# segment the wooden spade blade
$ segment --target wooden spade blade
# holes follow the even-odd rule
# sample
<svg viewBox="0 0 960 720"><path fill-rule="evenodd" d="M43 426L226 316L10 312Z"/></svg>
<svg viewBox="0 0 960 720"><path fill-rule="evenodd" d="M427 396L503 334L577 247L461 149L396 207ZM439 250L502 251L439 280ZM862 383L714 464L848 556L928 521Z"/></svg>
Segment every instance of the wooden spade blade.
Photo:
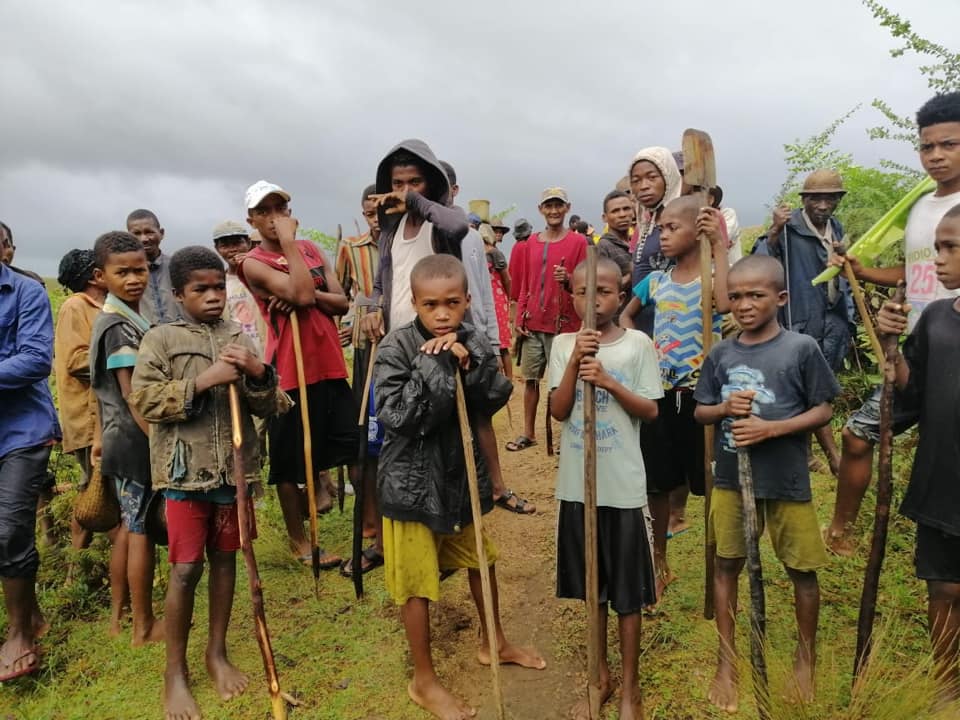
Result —
<svg viewBox="0 0 960 720"><path fill-rule="evenodd" d="M695 188L709 189L716 186L716 166L713 145L709 134L701 130L688 129L683 132L682 147L682 152L684 160L684 170L683 175L685 184Z"/></svg>

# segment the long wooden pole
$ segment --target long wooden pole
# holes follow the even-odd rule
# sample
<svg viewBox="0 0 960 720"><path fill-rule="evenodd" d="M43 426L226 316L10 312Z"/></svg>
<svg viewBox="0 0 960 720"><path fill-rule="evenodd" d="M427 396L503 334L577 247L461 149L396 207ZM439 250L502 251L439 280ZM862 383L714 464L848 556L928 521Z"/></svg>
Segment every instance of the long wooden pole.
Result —
<svg viewBox="0 0 960 720"><path fill-rule="evenodd" d="M296 308L288 315L291 325L299 395L299 403L303 434L303 449L305 468L305 479L307 488L312 568L315 584L315 595L319 597L320 556L318 538L317 515L317 507L315 491L315 476L313 468L312 434L310 424L309 408L299 325Z"/></svg>
<svg viewBox="0 0 960 720"><path fill-rule="evenodd" d="M751 661L754 691L760 720L770 720L768 680L765 657L766 617L762 569L759 548L759 527L749 447L737 449L739 482L744 516L744 533L746 544L746 560L749 582L751 605L750 623L751 627Z"/></svg>
<svg viewBox="0 0 960 720"><path fill-rule="evenodd" d="M596 406L595 399L595 385L584 381L583 389L584 496L585 597L588 623L587 650L587 694L590 720L599 720L602 695L600 680L601 651L599 586L597 524ZM583 321L583 329L596 330L597 260L597 247L592 243L588 243L586 261L586 300Z"/></svg>
<svg viewBox="0 0 960 720"><path fill-rule="evenodd" d="M358 422L359 446L354 502L352 557L352 575L356 598L361 599L364 594L363 586L362 555L363 525L363 506L365 499L364 477L367 459L368 423L367 412L375 358L378 343L372 342L369 348L369 356L367 364Z"/></svg>
<svg viewBox="0 0 960 720"><path fill-rule="evenodd" d="M884 350L878 337L870 314L866 305L863 291L855 275L852 267L848 262L844 262L844 269L845 275L851 288L855 303L861 318L871 346L876 358L878 365L883 362L884 354Z"/></svg>
<svg viewBox="0 0 960 720"><path fill-rule="evenodd" d="M714 598L714 575L716 547L709 531L709 520L713 482L714 426L708 425L703 427L704 439L704 522L705 532L704 549L705 565L704 618L710 620L715 617ZM704 233L699 236L700 250L702 337L703 357L708 356L713 344L713 279L712 250L710 240ZM707 207L709 203L708 189L704 188L698 195L702 207Z"/></svg>
<svg viewBox="0 0 960 720"><path fill-rule="evenodd" d="M232 431L233 463L241 550L248 574L256 635L261 654L271 699L272 715L275 720L287 720L287 706L281 690L265 614L262 586L250 537L250 532L253 509L248 503L248 491L243 460L242 429L240 414L239 394L235 384L229 384L229 399Z"/></svg>
<svg viewBox="0 0 960 720"><path fill-rule="evenodd" d="M892 492L893 410L893 400L896 372L897 336L885 335L882 340L884 364L883 368L884 380L881 393L880 410L877 495L874 525L870 554L866 568L857 625L857 644L854 671L854 684L858 680L868 661L872 647L872 636L881 571L885 554ZM905 301L905 289L901 283L893 294L892 301L901 304Z"/></svg>
<svg viewBox="0 0 960 720"><path fill-rule="evenodd" d="M501 683L500 678L499 653L489 568L483 537L482 522L482 514L472 432L469 422L462 378L459 370L456 370L456 402L465 462L473 523L480 573L485 622L487 631L493 694L497 720L504 720L505 716Z"/></svg>

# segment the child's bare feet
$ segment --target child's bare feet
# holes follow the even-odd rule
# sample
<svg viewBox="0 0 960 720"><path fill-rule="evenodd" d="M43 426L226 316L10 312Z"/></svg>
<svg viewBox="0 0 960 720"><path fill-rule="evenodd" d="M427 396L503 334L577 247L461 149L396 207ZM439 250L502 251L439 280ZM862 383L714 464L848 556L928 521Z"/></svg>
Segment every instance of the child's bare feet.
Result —
<svg viewBox="0 0 960 720"><path fill-rule="evenodd" d="M663 597L667 587L678 579L676 575L668 568L663 572L657 574L655 588L657 602L654 607L659 604Z"/></svg>
<svg viewBox="0 0 960 720"><path fill-rule="evenodd" d="M584 697L575 704L569 713L572 720L591 720L591 718L588 698ZM601 677L600 686L600 705L605 704L612 694L613 689L608 675L607 677Z"/></svg>
<svg viewBox="0 0 960 720"><path fill-rule="evenodd" d="M198 720L202 717L199 709L190 691L187 677L181 673L175 673L170 675L165 674L164 681L164 707L166 720Z"/></svg>
<svg viewBox="0 0 960 720"><path fill-rule="evenodd" d="M687 530L691 527L689 522L686 521L685 517L681 516L675 516L671 513L668 526L668 538L679 534Z"/></svg>
<svg viewBox="0 0 960 720"><path fill-rule="evenodd" d="M732 663L728 661L721 661L718 665L716 673L711 683L708 693L708 698L713 705L729 713L735 713L738 708L738 680L736 671Z"/></svg>
<svg viewBox="0 0 960 720"><path fill-rule="evenodd" d="M249 676L238 669L225 657L218 657L206 656L206 666L215 688L222 700L229 700L242 694L249 684Z"/></svg>
<svg viewBox="0 0 960 720"><path fill-rule="evenodd" d="M441 720L465 720L476 716L476 710L461 702L440 684L435 677L431 680L426 682L417 682L416 678L408 684L408 695L415 703Z"/></svg>
<svg viewBox="0 0 960 720"><path fill-rule="evenodd" d="M547 663L534 648L520 647L507 643L500 648L499 659L500 664L514 664L522 667L540 670L544 669ZM481 665L490 666L490 655L488 643L484 640L482 645L478 648L477 658Z"/></svg>
<svg viewBox="0 0 960 720"><path fill-rule="evenodd" d="M165 638L164 624L162 619L153 618L148 622L144 623L143 627L134 626L133 631L131 645L134 647L139 647L149 643L158 642L163 642Z"/></svg>
<svg viewBox="0 0 960 720"><path fill-rule="evenodd" d="M643 720L642 695L639 687L630 692L623 692L621 698L619 720Z"/></svg>
<svg viewBox="0 0 960 720"><path fill-rule="evenodd" d="M795 654L794 661L794 682L788 693L788 701L799 703L811 703L814 699L815 694L814 665L807 654L802 652L798 649Z"/></svg>

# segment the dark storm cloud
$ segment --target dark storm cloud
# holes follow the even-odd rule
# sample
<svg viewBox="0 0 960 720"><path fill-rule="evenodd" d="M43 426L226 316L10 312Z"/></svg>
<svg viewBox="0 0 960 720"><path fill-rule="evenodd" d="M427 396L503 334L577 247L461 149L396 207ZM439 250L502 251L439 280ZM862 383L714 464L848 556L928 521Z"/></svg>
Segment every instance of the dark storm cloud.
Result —
<svg viewBox="0 0 960 720"><path fill-rule="evenodd" d="M262 176L290 189L302 224L332 232L338 222L351 233L359 196L383 153L402 137L420 136L459 170L463 205L469 197L489 197L495 210L513 204L537 225L535 201L544 185L566 185L578 212L599 224L600 199L626 170L629 159L642 146L662 144L677 148L684 127L701 127L712 133L726 196L747 222L758 222L783 178L782 143L817 132L855 104L880 96L910 113L930 94L911 61L888 58L891 41L859 3L816 0L801 4L745 2L630 3L242 2L5 3L3 10L2 76L4 141L0 147L0 216L15 228L19 263L50 275L67 248L89 246L98 233L121 226L130 208L154 208L167 229L166 248L205 241L213 224L226 217L242 218L242 191ZM911 162L910 150L870 142L862 130L879 119L868 107L839 134L837 144L868 165L883 155ZM892 6L909 14L919 32L944 41L940 29L960 21L960 6L945 1L912 8L901 0Z"/></svg>

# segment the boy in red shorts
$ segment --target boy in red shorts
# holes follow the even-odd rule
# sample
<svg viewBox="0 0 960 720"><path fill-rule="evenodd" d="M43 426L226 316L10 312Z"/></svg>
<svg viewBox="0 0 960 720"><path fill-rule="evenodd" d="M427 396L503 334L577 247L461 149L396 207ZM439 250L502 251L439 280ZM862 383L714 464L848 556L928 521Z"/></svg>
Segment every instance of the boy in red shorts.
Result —
<svg viewBox="0 0 960 720"><path fill-rule="evenodd" d="M245 474L249 483L259 480L259 443L252 417L272 415L286 398L278 389L276 372L260 360L256 347L239 324L221 319L226 301L225 273L219 255L204 247L187 247L174 254L170 262L171 285L184 319L155 327L143 337L132 379L131 404L153 428L150 437L153 488L165 493L171 575L166 600L166 667L164 681L164 703L167 718L200 718L200 713L189 687L186 649L192 617L195 591L202 573L205 551L210 565L209 594L210 630L205 657L207 669L219 695L224 701L242 693L249 678L228 660L225 643L233 599L240 535L233 470L232 431L228 386L234 383L239 391Z"/></svg>

